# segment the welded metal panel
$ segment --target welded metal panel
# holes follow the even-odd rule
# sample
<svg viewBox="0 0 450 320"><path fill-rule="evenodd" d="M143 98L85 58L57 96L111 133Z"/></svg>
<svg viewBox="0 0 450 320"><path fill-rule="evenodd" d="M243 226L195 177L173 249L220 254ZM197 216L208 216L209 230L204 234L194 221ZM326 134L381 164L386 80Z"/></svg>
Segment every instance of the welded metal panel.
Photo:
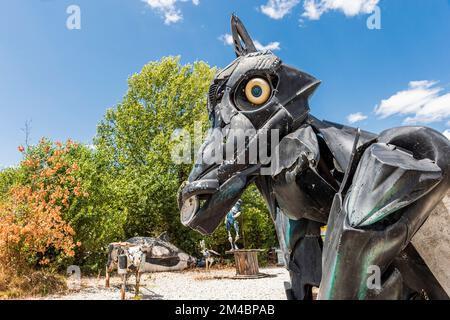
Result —
<svg viewBox="0 0 450 320"><path fill-rule="evenodd" d="M350 196L346 204L349 215L350 224L354 227L366 226L374 223L412 203L432 190L434 186L442 180L442 170L430 159L416 160L413 155L388 144L376 143L371 146L362 159L355 176L358 183L352 186Z"/></svg>

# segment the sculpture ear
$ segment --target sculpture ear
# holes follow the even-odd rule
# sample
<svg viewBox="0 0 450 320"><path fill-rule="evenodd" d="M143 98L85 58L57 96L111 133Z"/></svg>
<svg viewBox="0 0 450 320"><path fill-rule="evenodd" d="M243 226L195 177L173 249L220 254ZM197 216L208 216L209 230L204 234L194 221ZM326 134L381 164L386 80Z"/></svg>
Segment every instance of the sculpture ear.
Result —
<svg viewBox="0 0 450 320"><path fill-rule="evenodd" d="M257 50L251 38L240 19L234 14L233 14L231 18L231 30L233 39L235 54L236 52L237 57L253 52L256 52Z"/></svg>

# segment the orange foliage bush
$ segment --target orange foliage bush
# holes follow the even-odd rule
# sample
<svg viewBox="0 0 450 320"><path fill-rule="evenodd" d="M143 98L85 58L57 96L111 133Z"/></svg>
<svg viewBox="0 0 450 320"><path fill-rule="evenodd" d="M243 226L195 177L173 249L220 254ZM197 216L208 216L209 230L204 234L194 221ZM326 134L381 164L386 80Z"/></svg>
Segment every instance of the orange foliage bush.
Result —
<svg viewBox="0 0 450 320"><path fill-rule="evenodd" d="M69 203L76 198L86 197L88 195L82 189L80 180L77 176L78 165L68 163L65 158L78 145L70 141L65 144L59 143L54 144L42 139L38 146L26 151L21 166L25 169L24 181L12 187L6 200L0 204L0 273L19 273L37 265L47 265L57 256L73 256L75 247L81 244L73 242L74 231L70 225L63 220L64 211L68 209Z"/></svg>

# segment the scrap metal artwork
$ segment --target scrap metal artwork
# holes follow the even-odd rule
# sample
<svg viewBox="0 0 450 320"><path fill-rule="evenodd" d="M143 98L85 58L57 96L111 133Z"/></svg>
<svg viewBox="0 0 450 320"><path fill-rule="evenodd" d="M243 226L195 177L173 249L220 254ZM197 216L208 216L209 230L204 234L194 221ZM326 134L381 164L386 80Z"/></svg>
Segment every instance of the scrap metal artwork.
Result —
<svg viewBox="0 0 450 320"><path fill-rule="evenodd" d="M223 139L216 139L211 135L206 138L187 182L180 187L178 198L182 223L206 235L212 233L251 183L255 183L265 200L276 227L280 245L288 262L291 282L286 288L288 297L294 299L312 299L312 287L320 287L318 299L448 299L450 293L449 208L441 203L450 188L450 141L440 133L430 128L415 126L394 128L376 134L328 121L320 120L310 114L309 99L321 82L308 74L284 63L270 51L258 51L241 21L233 15L231 21L231 29L237 58L217 75L211 84L207 105L212 128L225 132ZM253 141L259 141L262 134L276 130L280 139L276 146L269 142L266 146L271 155L271 162L248 161ZM211 150L222 150L234 148L233 158L220 162L211 161ZM374 265L381 271L381 286L378 288L366 285ZM236 149L233 135L237 129L251 133L247 135L244 149ZM328 228L323 241L320 229L326 224Z"/></svg>
<svg viewBox="0 0 450 320"><path fill-rule="evenodd" d="M199 262L204 263L206 270L209 270L212 266L215 261L215 257L213 256L220 257L220 254L217 252L211 249L207 249L206 244L204 239L200 240L200 248L203 258L203 260Z"/></svg>
<svg viewBox="0 0 450 320"><path fill-rule="evenodd" d="M237 242L240 238L239 234L240 230L239 223L237 219L241 214L241 207L242 201L240 198L227 214L225 217L225 224L228 235L228 239L232 248L229 250L238 250ZM235 236L234 241L231 230L234 229Z"/></svg>
<svg viewBox="0 0 450 320"><path fill-rule="evenodd" d="M136 280L135 295L139 294L140 277L142 273L179 271L196 266L197 260L179 249L167 241L161 238L135 237L123 242L111 243L108 248L108 261L106 267L106 277L105 286L110 287L110 273L116 269L122 278L121 293L122 300L124 299L127 280L130 274L135 274Z"/></svg>

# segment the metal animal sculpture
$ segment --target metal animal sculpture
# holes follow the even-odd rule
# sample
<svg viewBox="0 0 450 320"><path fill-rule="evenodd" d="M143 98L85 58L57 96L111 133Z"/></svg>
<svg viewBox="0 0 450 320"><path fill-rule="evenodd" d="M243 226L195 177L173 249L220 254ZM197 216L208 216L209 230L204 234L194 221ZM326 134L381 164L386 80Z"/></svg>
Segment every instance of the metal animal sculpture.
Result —
<svg viewBox="0 0 450 320"><path fill-rule="evenodd" d="M106 275L105 286L110 287L110 273L114 270L118 270L122 277L121 296L123 300L125 296L125 289L129 274L134 274L136 278L135 295L139 294L140 277L142 273L175 271L179 271L196 266L196 259L185 253L170 243L159 238L135 237L124 242L110 243L108 250L108 260L106 268Z"/></svg>
<svg viewBox="0 0 450 320"><path fill-rule="evenodd" d="M207 249L206 247L205 240L201 239L203 240L200 240L200 247L201 251L205 264L206 271L207 270L209 270L215 260L214 256L219 256L221 255L217 252L211 249Z"/></svg>
<svg viewBox="0 0 450 320"><path fill-rule="evenodd" d="M227 214L225 218L225 224L228 235L228 239L232 248L229 250L237 250L239 249L236 243L240 238L239 234L240 230L239 227L239 223L237 219L241 214L241 205L242 201L240 198L233 207ZM234 229L235 235L234 242L231 231L232 227Z"/></svg>
<svg viewBox="0 0 450 320"><path fill-rule="evenodd" d="M449 213L448 209L434 210L448 192L450 185L450 141L433 129L422 127L399 127L376 134L318 119L311 115L308 100L321 82L317 79L284 63L270 51L258 51L240 20L233 15L231 24L236 59L216 76L210 88L208 99L208 109L212 127L224 133L222 139L214 139L214 130L206 139L199 152L199 157L186 183L181 186L179 194L181 222L205 235L215 230L249 184L255 183L265 200L275 224L280 244L285 253L292 282L287 288L288 297L298 299L312 299L312 286L320 287L318 299L447 299L450 293L449 256ZM257 149L266 148L271 152L270 162L258 155L256 161L249 161L254 141L274 131L279 135L280 143L256 144ZM212 150L223 150L231 147L232 157L223 161L211 161ZM236 129L246 134L244 148L237 148L234 140ZM320 227L328 225L324 242L320 236ZM368 283L379 275L380 284ZM434 245L426 249L426 241ZM433 248L440 248L441 255Z"/></svg>

